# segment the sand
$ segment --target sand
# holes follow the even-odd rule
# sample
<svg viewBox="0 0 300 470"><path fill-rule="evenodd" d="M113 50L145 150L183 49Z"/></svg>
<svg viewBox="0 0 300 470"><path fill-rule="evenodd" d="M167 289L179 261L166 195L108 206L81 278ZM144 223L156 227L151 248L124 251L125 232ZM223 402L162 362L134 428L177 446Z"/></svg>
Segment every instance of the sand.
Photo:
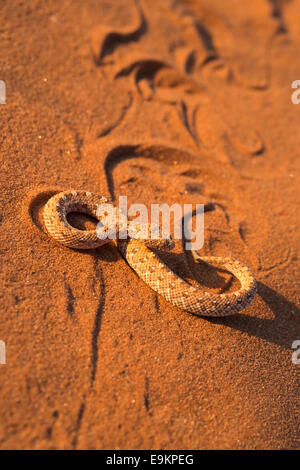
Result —
<svg viewBox="0 0 300 470"><path fill-rule="evenodd" d="M0 105L1 178L0 205L1 298L0 339L6 343L6 365L0 365L0 448L7 449L299 449L299 365L292 363L292 342L300 338L299 306L299 139L300 106L291 103L291 83L300 78L300 1L254 0L250 2L195 0L147 0L27 1L7 0L1 2L0 79L7 83L6 105ZM129 267L113 245L82 252L58 246L44 233L41 216L43 206L53 192L71 188L82 189L112 196L127 195L130 203L205 203L205 244L200 253L238 258L254 269L258 282L258 294L252 304L239 315L217 320L203 319L178 310L148 288ZM229 275L210 269L192 267L195 277L203 287L217 291L235 288ZM181 275L184 256L180 243L166 261ZM75 216L73 223L80 229L92 225L82 216Z"/></svg>

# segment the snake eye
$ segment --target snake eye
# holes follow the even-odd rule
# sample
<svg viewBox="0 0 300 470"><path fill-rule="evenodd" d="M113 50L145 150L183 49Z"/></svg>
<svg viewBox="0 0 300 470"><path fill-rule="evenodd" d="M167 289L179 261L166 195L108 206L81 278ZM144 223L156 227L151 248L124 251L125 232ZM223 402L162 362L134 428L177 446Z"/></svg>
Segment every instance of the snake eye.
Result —
<svg viewBox="0 0 300 470"><path fill-rule="evenodd" d="M171 250L175 247L175 242L171 239L167 239L166 242L166 247Z"/></svg>

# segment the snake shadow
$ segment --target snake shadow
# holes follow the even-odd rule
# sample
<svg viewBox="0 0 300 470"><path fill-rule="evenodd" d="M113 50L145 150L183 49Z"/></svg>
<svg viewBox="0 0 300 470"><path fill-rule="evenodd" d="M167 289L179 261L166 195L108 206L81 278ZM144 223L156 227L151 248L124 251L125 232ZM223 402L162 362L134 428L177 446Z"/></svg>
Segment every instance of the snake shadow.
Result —
<svg viewBox="0 0 300 470"><path fill-rule="evenodd" d="M257 296L260 296L272 311L274 317L270 319L262 318L242 313L232 316L221 318L213 318L207 319L210 323L222 324L234 329L247 333L250 336L254 336L262 339L270 343L278 345L287 349L291 349L292 342L300 336L299 319L300 311L296 304L288 300L282 295L277 292L273 289L261 282L257 282L258 289Z"/></svg>

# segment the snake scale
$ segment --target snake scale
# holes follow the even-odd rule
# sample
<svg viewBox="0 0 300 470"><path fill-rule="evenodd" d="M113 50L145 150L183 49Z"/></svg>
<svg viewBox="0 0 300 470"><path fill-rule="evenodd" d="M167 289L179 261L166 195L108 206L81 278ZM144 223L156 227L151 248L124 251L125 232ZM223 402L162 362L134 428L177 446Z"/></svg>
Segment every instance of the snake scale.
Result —
<svg viewBox="0 0 300 470"><path fill-rule="evenodd" d="M144 282L173 305L193 314L204 316L220 317L235 314L246 308L254 299L256 292L256 283L254 275L249 268L238 261L229 258L215 257L198 257L193 253L194 258L215 265L232 273L240 282L240 289L234 292L218 294L204 291L189 284L173 272L154 252L151 248L172 248L172 243L169 237L155 240L131 238L121 239L116 237L114 242L127 262ZM49 235L65 246L78 249L89 249L98 247L110 241L109 239L100 239L96 230L79 230L70 225L67 219L68 213L73 212L85 213L95 218L103 224L104 230L109 230L109 214L106 212L99 216L98 206L110 202L107 198L97 194L83 191L65 191L56 194L48 200L44 208L43 215L45 227Z"/></svg>

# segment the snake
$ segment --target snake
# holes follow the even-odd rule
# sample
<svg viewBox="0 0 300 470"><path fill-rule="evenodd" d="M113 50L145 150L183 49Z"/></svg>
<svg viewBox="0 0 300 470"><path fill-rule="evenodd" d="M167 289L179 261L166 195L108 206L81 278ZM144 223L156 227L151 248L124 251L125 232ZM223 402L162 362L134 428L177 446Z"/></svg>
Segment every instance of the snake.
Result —
<svg viewBox="0 0 300 470"><path fill-rule="evenodd" d="M112 201L108 198L92 192L70 190L57 193L46 202L43 211L43 219L46 232L57 242L67 247L75 249L92 249L97 248L109 242L114 243L128 264L136 273L150 288L176 307L195 315L207 317L222 317L238 313L245 309L252 301L256 295L257 287L255 277L251 269L242 263L228 257L206 256L198 256L197 252L192 252L195 261L214 265L218 268L229 272L239 280L240 288L233 292L212 293L195 286L180 277L161 260L155 249L174 249L174 243L170 236L164 234L160 237L152 239L142 230L144 236L134 237L127 234L126 238L119 235L122 231L113 230L111 224L110 209L99 211L99 207L108 208L114 207ZM67 217L70 212L84 213L98 220L97 228L90 230L79 230L70 224ZM105 231L106 237L101 236ZM100 231L96 229L100 226Z"/></svg>

